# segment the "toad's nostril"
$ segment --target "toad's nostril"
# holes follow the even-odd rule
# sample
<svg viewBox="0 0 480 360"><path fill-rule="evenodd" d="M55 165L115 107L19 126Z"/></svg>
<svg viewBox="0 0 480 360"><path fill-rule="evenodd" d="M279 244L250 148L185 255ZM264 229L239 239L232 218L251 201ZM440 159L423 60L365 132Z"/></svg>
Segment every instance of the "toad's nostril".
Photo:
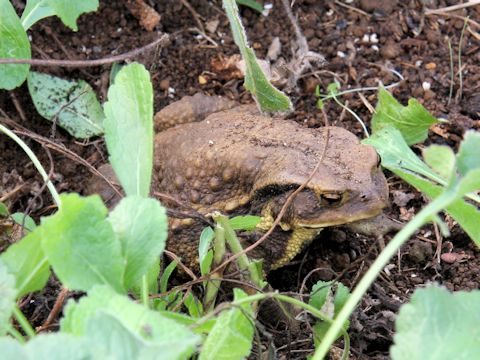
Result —
<svg viewBox="0 0 480 360"><path fill-rule="evenodd" d="M367 194L361 194L360 197L361 200L364 201L368 200L368 198Z"/></svg>

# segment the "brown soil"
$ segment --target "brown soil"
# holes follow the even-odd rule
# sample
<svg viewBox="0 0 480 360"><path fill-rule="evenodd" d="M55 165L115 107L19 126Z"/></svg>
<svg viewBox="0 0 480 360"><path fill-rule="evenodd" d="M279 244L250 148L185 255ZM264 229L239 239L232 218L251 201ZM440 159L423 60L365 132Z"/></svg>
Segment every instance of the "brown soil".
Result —
<svg viewBox="0 0 480 360"><path fill-rule="evenodd" d="M386 85L396 82L398 78L390 69L394 69L404 77L392 93L403 102L412 97L419 99L434 115L447 119L449 123L435 126L430 130L429 142L449 145L456 149L465 130L480 128L480 40L478 23L465 32L461 49L463 87L460 91L458 76L454 78L453 97L448 99L451 80L448 40L452 43L455 74L458 70L458 50L465 17L479 21L480 7L471 7L443 15L425 15L421 4L429 8L441 8L458 2L447 0L411 1L354 1L346 6L340 1L297 0L293 8L311 50L321 52L329 62L321 68L315 67L303 75L291 96L295 104L294 119L311 127L323 126L323 118L316 106L314 90L318 84L323 93L334 78L341 83L342 89ZM440 283L452 290L479 289L480 254L477 248L452 219L446 216L452 235L443 240L432 226L426 226L403 247L364 298L351 320L352 359L385 359L392 341L395 313L415 289L433 281ZM150 69L155 91L155 111L183 96L201 92L226 96L244 102L252 101L239 80L228 71L220 72L216 63L237 53L220 1L190 0L198 20L179 0L150 1L161 16L161 21L156 30L171 34L171 44L157 52L137 58ZM120 1L104 2L98 12L82 16L79 21L79 31L75 33L64 27L58 19L47 19L35 25L31 31L34 58L69 59L96 59L129 51L151 42L158 34L145 31ZM337 279L352 288L380 251L380 243L342 229L328 229L321 241L316 242L292 264L269 275L271 285L282 291L298 292L304 277L316 268L306 282L308 290L316 281ZM0 198L20 185L22 189L12 192L6 201L12 211L28 211L34 219L52 212L51 199L43 187L41 179L26 156L12 141L0 135ZM0 91L0 109L2 114L32 132L64 146L96 167L105 162L106 154L102 138L80 143L59 128L55 130L36 113L25 85L13 92ZM264 58L274 37L280 37L283 58L290 60L294 33L279 0L266 17L247 9L242 10L244 24L258 56ZM84 192L89 170L63 153L43 147L30 136L22 136L51 172L58 191ZM407 222L425 203L425 197L390 174L392 207L389 212L392 217ZM305 358L314 347L309 338L309 328L288 332L267 328L282 357ZM58 293L58 285L53 279L46 289L25 299L21 305L35 326L42 324L50 311ZM81 69L43 68L35 69L70 78L80 78L90 82L103 102L110 66ZM328 102L325 110L331 124L344 127L362 137L361 127L350 114L344 112L333 102ZM371 115L358 93L341 97L368 125ZM450 263L438 261L435 252L437 245L443 253L465 254L461 260ZM198 34L199 22L204 26L214 20L220 21L216 31L208 34L212 42ZM367 102L375 106L376 94L371 91L363 93Z"/></svg>

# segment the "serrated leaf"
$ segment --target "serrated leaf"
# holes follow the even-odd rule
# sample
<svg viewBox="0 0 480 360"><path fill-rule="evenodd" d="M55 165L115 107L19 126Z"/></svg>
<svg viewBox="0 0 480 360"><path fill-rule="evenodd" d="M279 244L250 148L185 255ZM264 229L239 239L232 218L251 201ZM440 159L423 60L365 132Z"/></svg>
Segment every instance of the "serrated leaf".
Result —
<svg viewBox="0 0 480 360"><path fill-rule="evenodd" d="M215 324L204 343L199 358L200 360L217 359L233 360L246 358L250 353L252 345L254 329L252 321L249 317L253 317L253 312L250 304L244 304L239 308L234 308L224 311L219 315ZM241 289L234 289L234 295L236 301L247 296Z"/></svg>
<svg viewBox="0 0 480 360"><path fill-rule="evenodd" d="M81 336L89 332L88 322L100 313L104 313L114 317L124 327L137 336L155 346L158 355L159 347L163 347L165 353L162 352L162 359L186 359L193 353L194 349L200 338L184 326L158 313L132 301L128 297L117 294L111 288L104 286L97 286L77 302L70 300L64 310L65 315L61 322L61 331Z"/></svg>
<svg viewBox="0 0 480 360"><path fill-rule="evenodd" d="M98 195L86 197L81 197L77 194L61 194L62 207L58 212L47 218L43 218L40 228L42 232L42 246L56 274L65 286L73 290L87 291L97 284L107 284L119 292L124 292L122 275L124 267L124 260L121 253L121 245L114 233L111 225L106 219L107 209Z"/></svg>
<svg viewBox="0 0 480 360"><path fill-rule="evenodd" d="M9 0L0 0L0 58L10 58L31 59L31 54L30 44L26 33L14 9ZM0 89L12 90L23 83L27 77L30 66L26 64L0 64Z"/></svg>
<svg viewBox="0 0 480 360"><path fill-rule="evenodd" d="M378 102L372 120L372 129L374 134L386 126L392 126L400 131L407 144L412 145L423 141L427 138L428 132L428 128L439 121L434 117L415 99L409 99L407 106L402 106L386 89L380 88L378 95Z"/></svg>
<svg viewBox="0 0 480 360"><path fill-rule="evenodd" d="M120 202L110 214L108 220L111 224L114 231L120 241L122 251L122 255L125 261L124 283L127 290L129 289L140 281L142 277L157 262L165 247L168 223L165 209L157 200L150 198L144 198L137 196L126 196Z"/></svg>
<svg viewBox="0 0 480 360"><path fill-rule="evenodd" d="M231 227L235 230L241 230L250 231L254 230L256 226L261 221L261 217L259 216L248 215L245 215L241 216L237 216L230 219L229 220Z"/></svg>
<svg viewBox="0 0 480 360"><path fill-rule="evenodd" d="M15 280L14 276L9 273L7 268L5 264L4 265L0 258L0 336L6 335L7 331L7 325L11 316L15 303L17 292L15 288Z"/></svg>
<svg viewBox="0 0 480 360"><path fill-rule="evenodd" d="M467 131L464 136L464 138L460 145L457 155L457 166L460 174L464 175L468 173L468 171L480 168L480 157L478 154L480 147L480 133L473 131Z"/></svg>
<svg viewBox="0 0 480 360"><path fill-rule="evenodd" d="M236 0L236 1L239 5L243 5L251 8L259 12L260 13L262 13L264 9L263 10L263 6L256 1L254 0Z"/></svg>
<svg viewBox="0 0 480 360"><path fill-rule="evenodd" d="M274 87L268 80L262 69L258 63L254 51L248 45L247 39L244 28L241 23L237 5L234 0L224 0L223 5L231 26L233 37L236 44L239 48L246 65L245 81L244 85L247 90L251 92L257 103L261 111L270 112L277 111L289 111L293 108L290 100L285 94Z"/></svg>
<svg viewBox="0 0 480 360"><path fill-rule="evenodd" d="M450 147L446 146L432 145L424 149L423 153L423 157L426 163L437 173L444 179L449 180L455 175L455 155Z"/></svg>
<svg viewBox="0 0 480 360"><path fill-rule="evenodd" d="M149 74L142 64L132 63L122 68L115 77L115 84L109 87L108 100L104 106L106 117L105 124L105 137L109 154L110 162L126 194L147 197L150 191L153 156L153 92Z"/></svg>
<svg viewBox="0 0 480 360"><path fill-rule="evenodd" d="M62 0L47 0L50 7L54 10L56 15L61 19L64 24L72 29L72 30L77 31L78 29L76 21L81 14L97 10L99 5L98 0L84 0L80 1Z"/></svg>
<svg viewBox="0 0 480 360"><path fill-rule="evenodd" d="M480 321L480 291L449 293L446 289L435 286L430 286L425 289L417 289L408 304L403 305L396 320L396 333L394 337L395 344L390 348L390 354L394 360L412 360L429 359L433 360L464 359L480 359L480 329L478 325Z"/></svg>
<svg viewBox="0 0 480 360"><path fill-rule="evenodd" d="M48 260L41 246L41 231L38 227L37 229L29 233L19 241L11 245L5 252L0 255L0 258L8 269L9 273L15 276L17 293L17 297L19 298L31 292L41 290L47 282L50 275L49 265Z"/></svg>
<svg viewBox="0 0 480 360"><path fill-rule="evenodd" d="M55 121L56 124L63 128L73 136L82 139L97 136L103 133L103 122L105 117L101 106L96 97L96 95L90 85L82 80L76 81L63 79L55 76L32 71L28 76L28 87L35 107L41 116L50 121Z"/></svg>
<svg viewBox="0 0 480 360"><path fill-rule="evenodd" d="M32 231L37 227L33 219L29 216L25 214L20 212L16 212L16 213L11 214L11 217L14 222L22 226L27 230L31 232Z"/></svg>

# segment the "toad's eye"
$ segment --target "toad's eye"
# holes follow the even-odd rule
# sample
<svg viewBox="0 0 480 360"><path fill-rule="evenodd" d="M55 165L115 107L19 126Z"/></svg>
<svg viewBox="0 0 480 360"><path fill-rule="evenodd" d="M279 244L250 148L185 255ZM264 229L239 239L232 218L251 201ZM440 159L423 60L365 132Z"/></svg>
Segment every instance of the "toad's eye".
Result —
<svg viewBox="0 0 480 360"><path fill-rule="evenodd" d="M320 199L322 204L330 206L336 206L341 204L343 199L343 194L341 193L324 193L320 195Z"/></svg>

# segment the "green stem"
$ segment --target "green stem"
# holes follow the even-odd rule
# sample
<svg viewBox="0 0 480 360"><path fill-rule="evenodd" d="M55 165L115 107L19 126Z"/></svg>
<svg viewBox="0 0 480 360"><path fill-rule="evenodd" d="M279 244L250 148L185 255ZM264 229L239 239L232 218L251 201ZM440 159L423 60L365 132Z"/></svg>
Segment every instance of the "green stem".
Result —
<svg viewBox="0 0 480 360"><path fill-rule="evenodd" d="M147 274L142 276L141 295L142 302L148 309L149 307L149 290Z"/></svg>
<svg viewBox="0 0 480 360"><path fill-rule="evenodd" d="M20 325L21 327L29 338L32 339L36 334L34 330L29 322L16 304L13 309L13 314L15 318Z"/></svg>
<svg viewBox="0 0 480 360"><path fill-rule="evenodd" d="M7 128L0 123L0 131L4 133L8 136L20 146L24 151L30 159L46 183L49 190L52 196L54 201L60 210L61 205L61 201L59 195L50 179L49 179L48 175L41 164L39 160L29 147L15 134Z"/></svg>
<svg viewBox="0 0 480 360"><path fill-rule="evenodd" d="M10 323L8 323L6 324L7 332L18 341L21 343L25 343L26 341L22 334Z"/></svg>
<svg viewBox="0 0 480 360"><path fill-rule="evenodd" d="M337 97L336 95L332 93L332 97L336 103L351 114L361 125L366 137L367 137L368 139L369 135L368 131L364 123L360 117L353 111L342 103Z"/></svg>
<svg viewBox="0 0 480 360"><path fill-rule="evenodd" d="M223 260L225 253L225 230L221 224L217 223L214 230L215 234L214 243L214 265L217 266L221 264Z"/></svg>
<svg viewBox="0 0 480 360"><path fill-rule="evenodd" d="M416 230L426 223L435 215L450 204L456 198L454 191L447 190L444 193L434 200L422 210L394 237L380 254L354 290L328 330L318 348L317 348L312 360L320 360L325 357L336 338L338 333L343 330L342 326L351 314L364 295L391 258L397 251L413 234Z"/></svg>

